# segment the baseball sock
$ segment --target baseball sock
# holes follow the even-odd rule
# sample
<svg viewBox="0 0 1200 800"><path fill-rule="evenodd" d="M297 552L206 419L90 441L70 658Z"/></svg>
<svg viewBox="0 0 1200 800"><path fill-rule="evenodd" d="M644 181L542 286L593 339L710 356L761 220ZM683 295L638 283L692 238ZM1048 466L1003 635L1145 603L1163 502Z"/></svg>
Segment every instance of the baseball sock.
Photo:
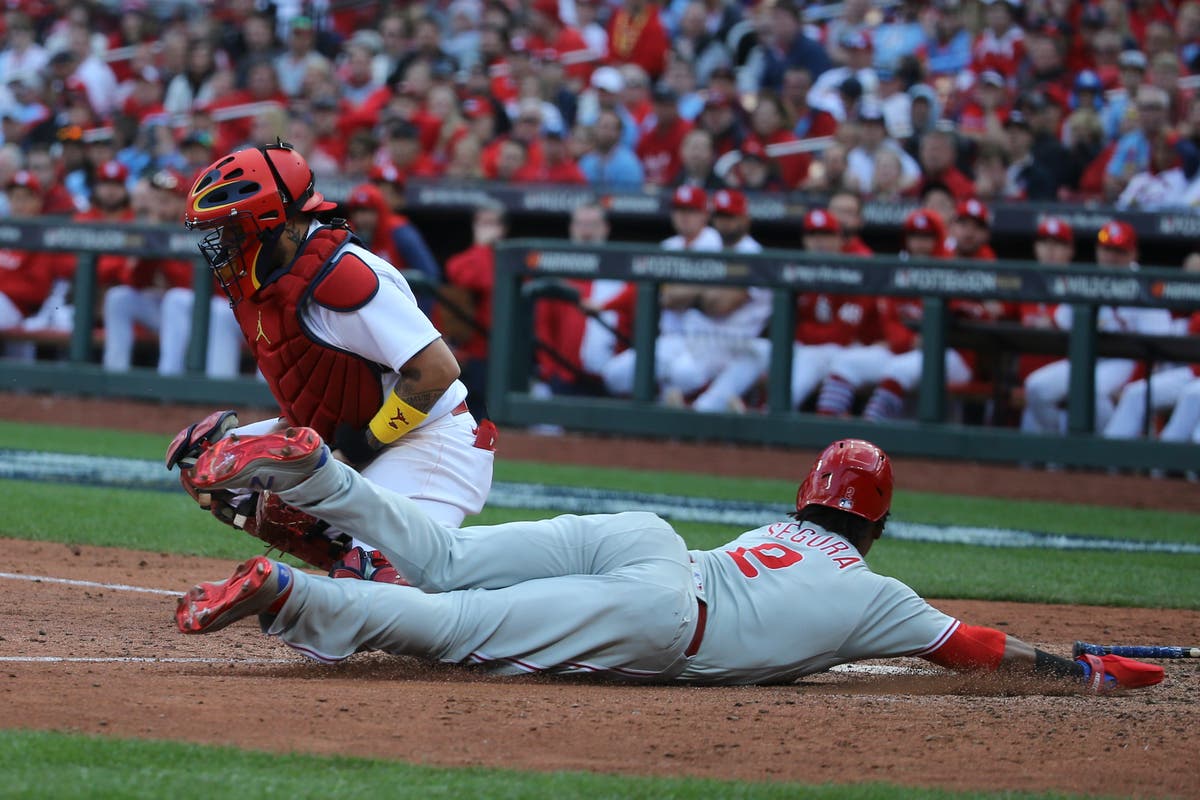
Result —
<svg viewBox="0 0 1200 800"><path fill-rule="evenodd" d="M864 418L873 421L880 421L898 418L903 410L904 390L894 379L885 379L876 388L869 399L863 413Z"/></svg>
<svg viewBox="0 0 1200 800"><path fill-rule="evenodd" d="M818 414L837 417L845 416L849 414L854 402L854 388L851 383L836 375L830 375L822 383L818 396L816 410Z"/></svg>

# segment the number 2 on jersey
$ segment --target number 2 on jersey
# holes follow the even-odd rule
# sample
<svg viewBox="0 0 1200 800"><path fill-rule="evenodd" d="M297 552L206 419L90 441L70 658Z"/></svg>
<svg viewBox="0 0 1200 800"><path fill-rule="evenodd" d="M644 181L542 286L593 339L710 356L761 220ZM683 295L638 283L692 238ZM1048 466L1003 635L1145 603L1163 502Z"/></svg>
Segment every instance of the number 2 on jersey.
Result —
<svg viewBox="0 0 1200 800"><path fill-rule="evenodd" d="M771 542L767 542L748 549L742 547L732 550L725 551L732 558L742 574L748 578L756 578L759 574L759 570L751 561L751 555L764 569L775 570L786 568L803 560L803 555L799 552L782 544Z"/></svg>

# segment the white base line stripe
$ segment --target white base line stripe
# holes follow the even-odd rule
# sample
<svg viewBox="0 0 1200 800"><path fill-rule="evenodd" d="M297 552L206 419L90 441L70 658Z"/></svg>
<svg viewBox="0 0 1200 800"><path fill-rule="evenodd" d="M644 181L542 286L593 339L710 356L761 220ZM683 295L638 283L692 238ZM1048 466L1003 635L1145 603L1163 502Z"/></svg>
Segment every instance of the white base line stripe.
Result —
<svg viewBox="0 0 1200 800"><path fill-rule="evenodd" d="M116 591L126 591L178 597L182 595L181 591L139 587L121 584L112 584L34 575L17 574L0 572L0 579L22 580L31 582L46 583L53 583L67 585L111 590Z"/></svg>
<svg viewBox="0 0 1200 800"><path fill-rule="evenodd" d="M878 675L942 675L947 673L937 670L890 665L860 664L844 664L831 667L830 672L855 673Z"/></svg>
<svg viewBox="0 0 1200 800"><path fill-rule="evenodd" d="M294 664L301 663L294 659L273 658L269 659L242 659L190 657L80 657L33 656L0 656L0 662L33 663L160 663L183 664L245 664L249 665L270 664Z"/></svg>

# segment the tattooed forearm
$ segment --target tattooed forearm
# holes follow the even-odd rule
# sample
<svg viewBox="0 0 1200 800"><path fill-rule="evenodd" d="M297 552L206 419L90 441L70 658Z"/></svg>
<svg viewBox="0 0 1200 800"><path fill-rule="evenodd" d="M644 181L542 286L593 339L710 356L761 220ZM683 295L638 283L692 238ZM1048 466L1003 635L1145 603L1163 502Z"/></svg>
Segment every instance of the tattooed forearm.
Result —
<svg viewBox="0 0 1200 800"><path fill-rule="evenodd" d="M445 389L439 389L414 392L406 392L403 384L397 388L396 394L407 404L421 412L428 413L445 392Z"/></svg>
<svg viewBox="0 0 1200 800"><path fill-rule="evenodd" d="M302 245L306 239L307 227L303 228L293 225L288 225L285 229L285 234L289 240L298 246Z"/></svg>

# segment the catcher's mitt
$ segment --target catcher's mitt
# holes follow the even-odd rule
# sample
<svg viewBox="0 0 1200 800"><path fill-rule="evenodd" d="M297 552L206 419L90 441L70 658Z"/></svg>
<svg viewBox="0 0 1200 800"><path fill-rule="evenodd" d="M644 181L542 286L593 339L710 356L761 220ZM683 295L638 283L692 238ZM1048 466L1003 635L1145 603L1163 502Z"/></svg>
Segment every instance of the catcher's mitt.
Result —
<svg viewBox="0 0 1200 800"><path fill-rule="evenodd" d="M226 490L202 492L190 481L191 470L181 470L181 485L196 502L222 523L262 540L272 548L289 554L318 569L328 572L350 549L351 539L347 534L330 535L328 524L284 502L270 492L248 494Z"/></svg>
<svg viewBox="0 0 1200 800"><path fill-rule="evenodd" d="M193 467L201 452L213 443L224 437L229 431L238 426L238 418L235 411L218 411L180 431L167 449L165 463L168 470L179 463L181 470Z"/></svg>

